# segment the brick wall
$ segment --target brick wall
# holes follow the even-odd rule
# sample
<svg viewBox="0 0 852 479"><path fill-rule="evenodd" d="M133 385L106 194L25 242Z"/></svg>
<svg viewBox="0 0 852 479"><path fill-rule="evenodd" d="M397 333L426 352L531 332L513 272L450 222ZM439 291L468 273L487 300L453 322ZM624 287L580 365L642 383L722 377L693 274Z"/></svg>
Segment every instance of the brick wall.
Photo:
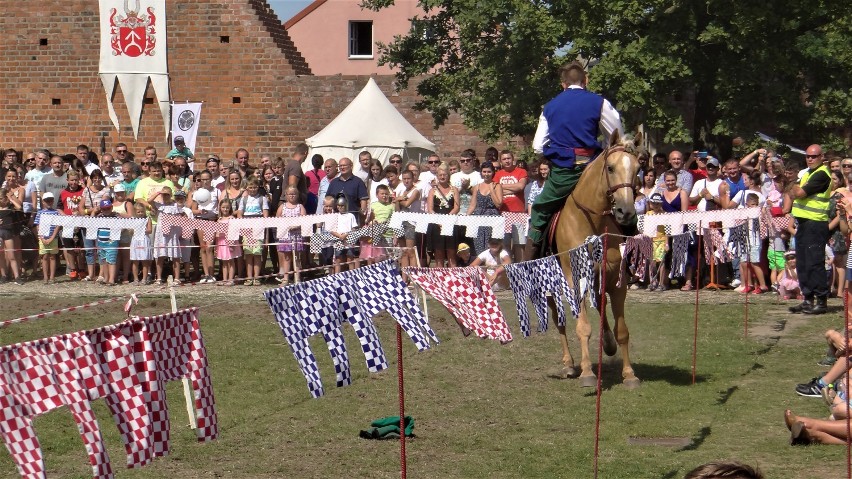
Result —
<svg viewBox="0 0 852 479"><path fill-rule="evenodd" d="M367 77L311 77L309 68L264 0L240 0L226 1L185 0L166 3L172 100L204 101L198 144L198 154L216 153L229 158L239 146L249 149L256 158L262 151L284 156L293 145L318 132L348 104L366 84ZM98 77L99 35L97 0L72 0L61 2L3 0L0 21L0 62L6 70L0 86L0 96L5 102L4 114L0 116L0 146L29 151L42 146L64 154L83 142L98 151L102 136L108 151L118 142L126 142L132 151L140 154L145 146L154 145L164 153L168 148L161 119L152 90L147 93L152 102L144 105L138 140L134 140L121 91L113 99L122 129L117 132L108 118L104 90ZM379 77L376 81L402 113L419 131L436 143L441 154L454 154L473 146L481 156L485 146L474 133L463 127L460 117L452 116L444 127L434 131L430 113L413 111L416 95L411 91L393 93L392 77Z"/></svg>

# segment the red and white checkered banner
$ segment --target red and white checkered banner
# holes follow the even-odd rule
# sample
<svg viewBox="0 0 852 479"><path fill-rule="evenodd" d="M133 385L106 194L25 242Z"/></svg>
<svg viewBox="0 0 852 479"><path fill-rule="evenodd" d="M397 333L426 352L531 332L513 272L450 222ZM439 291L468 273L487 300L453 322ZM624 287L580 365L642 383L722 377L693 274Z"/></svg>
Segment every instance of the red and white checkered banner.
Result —
<svg viewBox="0 0 852 479"><path fill-rule="evenodd" d="M477 267L465 267L461 268L403 268L404 272L416 283L443 305L469 329L479 337L494 339L504 342L512 341L512 337L492 289L483 271Z"/></svg>

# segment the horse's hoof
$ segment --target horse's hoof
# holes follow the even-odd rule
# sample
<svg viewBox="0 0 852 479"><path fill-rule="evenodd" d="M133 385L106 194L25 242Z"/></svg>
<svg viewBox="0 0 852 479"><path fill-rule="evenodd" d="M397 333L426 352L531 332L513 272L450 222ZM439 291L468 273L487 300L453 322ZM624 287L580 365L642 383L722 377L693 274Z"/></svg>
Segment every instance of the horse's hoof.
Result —
<svg viewBox="0 0 852 479"><path fill-rule="evenodd" d="M604 353L608 356L614 356L617 351L618 345L615 339L614 333L610 330L604 333L603 344L604 348Z"/></svg>
<svg viewBox="0 0 852 479"><path fill-rule="evenodd" d="M581 387L596 387L597 383L597 379L595 375L591 375L589 376L584 376L580 377Z"/></svg>
<svg viewBox="0 0 852 479"><path fill-rule="evenodd" d="M560 373L560 377L566 379L570 379L579 377L580 373L575 367L569 367L565 366L567 367L563 367Z"/></svg>
<svg viewBox="0 0 852 479"><path fill-rule="evenodd" d="M640 387L641 381L637 378L633 378L625 379L623 383L626 389L629 390L634 390Z"/></svg>

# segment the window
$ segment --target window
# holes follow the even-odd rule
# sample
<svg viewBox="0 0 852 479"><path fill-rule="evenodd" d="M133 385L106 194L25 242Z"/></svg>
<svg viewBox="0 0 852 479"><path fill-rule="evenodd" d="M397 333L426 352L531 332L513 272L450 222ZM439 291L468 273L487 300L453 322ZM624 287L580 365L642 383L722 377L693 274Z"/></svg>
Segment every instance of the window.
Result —
<svg viewBox="0 0 852 479"><path fill-rule="evenodd" d="M372 21L350 21L349 26L349 58L373 58Z"/></svg>

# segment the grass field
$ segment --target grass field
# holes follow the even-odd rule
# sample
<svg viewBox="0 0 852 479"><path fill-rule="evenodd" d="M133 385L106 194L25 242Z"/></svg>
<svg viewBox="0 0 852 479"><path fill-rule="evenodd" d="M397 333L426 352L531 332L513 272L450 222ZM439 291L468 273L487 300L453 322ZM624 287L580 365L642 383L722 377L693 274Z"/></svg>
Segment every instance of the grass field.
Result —
<svg viewBox="0 0 852 479"><path fill-rule="evenodd" d="M605 358L600 437L599 476L605 478L679 478L696 465L711 460L735 458L760 467L770 478L800 478L844 474L845 450L841 447L790 447L781 414L786 406L804 415L827 416L822 401L795 396L792 388L820 371L816 363L823 353L821 331L840 322L837 313L812 319L786 315L781 305L766 301L750 307L751 331L748 340L743 338L743 307L734 293L703 296L699 330L698 383L691 386L693 306L641 294L631 296L629 310L634 366L643 384L637 391L627 391L620 385L620 356ZM222 437L214 443L198 444L188 428L180 385L174 382L168 391L173 424L172 454L138 470L125 470L123 448L111 417L100 400L96 410L119 478L300 477L399 477L399 450L397 441L366 441L357 436L375 418L398 414L395 334L392 320L385 316L375 319L392 369L379 374L368 374L351 328L346 330L353 371L353 386L334 389L334 373L324 343L316 337L311 343L322 368L326 397L312 400L294 360L266 304L258 298L178 298L181 308L226 299L230 302L201 309L202 326L211 365ZM510 345L463 337L445 310L430 301L431 322L443 342L431 351L418 353L408 338L403 341L407 413L415 417L417 438L408 441L408 475L417 478L485 477L492 478L541 477L587 478L593 475L595 391L580 388L577 381L558 379L560 351L555 328L527 339L520 338L514 305L508 297L500 296L515 340ZM70 413L61 409L35 420L50 478L91 478L86 455ZM120 303L0 329L3 345L121 321ZM19 294L0 296L4 318L84 303L92 298L23 297ZM156 314L170 310L168 298L142 298L135 313ZM18 477L9 454L0 452L0 477ZM686 438L687 446L632 444L658 438ZM579 352L572 334L573 353Z"/></svg>

